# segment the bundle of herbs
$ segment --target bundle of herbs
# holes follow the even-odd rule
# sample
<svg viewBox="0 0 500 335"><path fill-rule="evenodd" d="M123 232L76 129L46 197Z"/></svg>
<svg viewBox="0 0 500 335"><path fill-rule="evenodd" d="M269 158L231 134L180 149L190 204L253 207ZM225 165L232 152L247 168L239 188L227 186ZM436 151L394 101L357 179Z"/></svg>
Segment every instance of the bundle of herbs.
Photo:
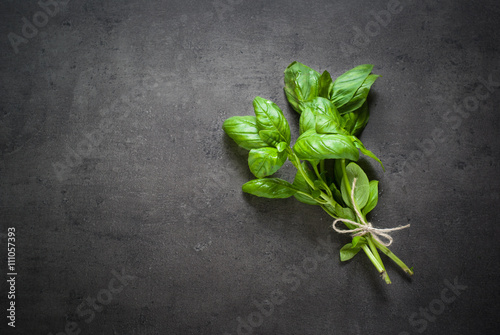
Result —
<svg viewBox="0 0 500 335"><path fill-rule="evenodd" d="M360 65L346 72L333 81L327 70L321 74L299 62L293 62L285 70L285 94L291 106L300 116L299 123L300 135L292 146L289 125L281 110L275 103L257 96L253 102L255 116L237 116L228 118L223 125L224 130L240 147L249 150L248 163L250 170L257 178L249 181L242 186L243 191L260 197L271 198L287 198L292 196L304 203L318 206L335 219L332 226L336 232L352 235L352 241L340 249L340 261L347 261L363 250L385 281L391 283L379 253L385 254L409 274L414 273L387 247L393 242L389 232L410 227L406 226L386 229L374 228L366 218L367 214L374 209L378 201L378 180L371 180L357 163L361 153L375 160L384 168L382 162L364 146L358 137L368 122L369 116L367 97L372 85L379 76L371 73L374 65ZM297 170L293 183L277 178L269 177L279 170L288 158ZM341 223L347 228L339 229Z"/></svg>

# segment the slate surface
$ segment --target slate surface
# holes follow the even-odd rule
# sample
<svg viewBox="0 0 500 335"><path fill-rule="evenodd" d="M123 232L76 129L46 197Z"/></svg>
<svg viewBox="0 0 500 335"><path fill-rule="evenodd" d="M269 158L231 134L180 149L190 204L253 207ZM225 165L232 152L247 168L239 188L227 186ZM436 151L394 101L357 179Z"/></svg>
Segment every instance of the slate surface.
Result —
<svg viewBox="0 0 500 335"><path fill-rule="evenodd" d="M1 290L2 334L396 334L496 334L499 313L498 268L499 139L500 67L500 4L495 1L254 1L232 0L200 1L6 1L1 1L0 226L2 277ZM386 173L369 160L370 177L380 179L380 201L371 218L375 226L388 227L411 223L411 228L394 234L393 251L416 270L411 280L386 261L393 285L385 285L363 254L342 265L337 252L348 239L331 231L329 218L321 209L289 199L271 201L242 194L240 185L252 177L246 166L246 152L238 148L221 130L222 120L235 115L250 115L255 95L274 100L283 110L297 134L297 114L287 105L282 89L284 68L295 59L320 71L329 70L334 77L359 64L375 64L374 72L383 75L374 85L371 96L371 120L361 138L385 163ZM7 240L9 227L15 227L16 264L15 299L8 298ZM7 326L9 302L15 301L15 328ZM289 163L278 173L283 179L293 179L293 170Z"/></svg>

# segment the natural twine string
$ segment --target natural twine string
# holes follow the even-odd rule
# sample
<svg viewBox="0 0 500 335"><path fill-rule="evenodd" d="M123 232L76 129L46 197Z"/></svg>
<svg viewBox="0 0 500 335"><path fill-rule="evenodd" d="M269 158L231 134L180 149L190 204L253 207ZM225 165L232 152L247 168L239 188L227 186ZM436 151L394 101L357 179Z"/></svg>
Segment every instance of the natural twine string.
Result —
<svg viewBox="0 0 500 335"><path fill-rule="evenodd" d="M351 233L351 237L362 236L371 233L374 239L381 244L387 247L391 245L394 239L387 233L391 232L404 229L410 227L410 224L393 228L377 228L373 227L371 223L364 220L356 205L355 201L354 192L357 179L358 178L354 178L351 193L351 200L355 211L361 223L356 222L348 219L342 218L336 219L333 223L333 228L336 232L344 234ZM353 229L343 230L337 228L336 226L338 222L348 223L358 227ZM383 242L380 237L386 238L387 242Z"/></svg>

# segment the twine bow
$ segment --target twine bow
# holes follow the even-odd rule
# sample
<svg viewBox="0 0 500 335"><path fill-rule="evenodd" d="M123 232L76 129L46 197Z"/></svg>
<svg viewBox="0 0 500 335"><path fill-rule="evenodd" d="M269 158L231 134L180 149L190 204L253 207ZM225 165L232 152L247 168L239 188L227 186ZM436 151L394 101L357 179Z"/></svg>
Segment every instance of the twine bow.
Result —
<svg viewBox="0 0 500 335"><path fill-rule="evenodd" d="M351 237L362 236L370 233L377 242L387 247L391 245L394 239L387 233L408 228L410 227L410 224L393 228L377 228L373 227L371 223L365 221L358 208L355 202L354 192L357 179L358 178L354 178L351 193L351 200L352 204L357 216L361 222L361 223L356 222L348 219L342 218L336 219L333 223L333 228L336 232L344 234L351 233ZM348 223L357 227L358 228L344 230L336 228L338 222ZM386 238L387 242L383 242L380 237Z"/></svg>

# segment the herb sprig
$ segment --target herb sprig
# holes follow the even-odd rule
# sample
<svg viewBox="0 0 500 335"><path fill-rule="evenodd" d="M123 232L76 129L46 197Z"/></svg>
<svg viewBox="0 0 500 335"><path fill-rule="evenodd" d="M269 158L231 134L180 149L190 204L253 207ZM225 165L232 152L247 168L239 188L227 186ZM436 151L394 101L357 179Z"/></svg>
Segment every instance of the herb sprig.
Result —
<svg viewBox="0 0 500 335"><path fill-rule="evenodd" d="M300 114L299 125L300 135L292 146L289 124L280 108L271 101L257 96L253 102L255 116L237 116L228 118L223 125L224 130L240 147L249 150L248 166L257 179L250 180L242 186L244 192L267 198L287 198L293 196L303 203L319 206L335 220L333 227L339 233L351 233L353 240L340 249L340 261L347 261L363 250L385 281L391 283L379 253L385 254L410 275L414 273L387 247L393 242L388 232L405 228L409 226L386 229L373 228L365 216L374 209L378 201L378 180L370 180L361 167L356 164L361 153L375 160L385 169L379 158L365 147L358 137L369 120L367 97L371 87L379 75L372 74L373 65L367 64L358 66L346 72L333 81L327 70L321 74L299 62L293 62L285 70L285 93L288 101L294 110ZM288 158L297 170L293 183L271 176L280 169ZM336 228L340 221L346 226L347 230ZM386 238L387 242L383 242L380 237Z"/></svg>

